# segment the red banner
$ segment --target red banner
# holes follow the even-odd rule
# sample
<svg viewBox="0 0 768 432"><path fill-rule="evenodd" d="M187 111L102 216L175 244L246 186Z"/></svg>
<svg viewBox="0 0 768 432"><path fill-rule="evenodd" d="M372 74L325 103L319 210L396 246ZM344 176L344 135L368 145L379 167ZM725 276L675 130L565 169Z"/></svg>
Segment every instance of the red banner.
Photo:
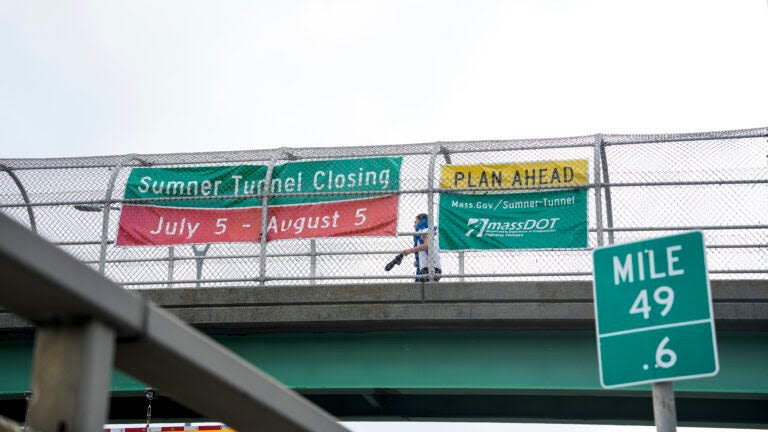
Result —
<svg viewBox="0 0 768 432"><path fill-rule="evenodd" d="M241 208L219 209L160 207L136 205L124 205L121 213L116 246L163 245L233 242L259 242L262 224L261 208ZM270 207L267 222L267 240L352 236L391 236L396 234L398 195L390 195L385 197L315 204Z"/></svg>

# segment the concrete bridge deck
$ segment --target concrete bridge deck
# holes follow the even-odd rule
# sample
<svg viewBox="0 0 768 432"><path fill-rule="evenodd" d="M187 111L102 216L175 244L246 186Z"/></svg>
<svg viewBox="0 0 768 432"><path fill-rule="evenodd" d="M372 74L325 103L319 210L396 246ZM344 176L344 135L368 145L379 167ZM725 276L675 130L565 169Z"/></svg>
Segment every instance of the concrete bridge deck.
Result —
<svg viewBox="0 0 768 432"><path fill-rule="evenodd" d="M424 284L418 283L215 288L157 289L134 291L172 312L187 322L210 333L290 331L342 331L451 328L456 329L505 329L510 330L533 329L579 330L594 329L592 282L441 282ZM711 282L717 330L768 330L768 280L717 280ZM19 333L31 328L24 321L8 313L0 312L0 333Z"/></svg>
<svg viewBox="0 0 768 432"><path fill-rule="evenodd" d="M211 331L237 329L255 331L284 330L371 330L443 328L470 329L545 329L574 330L594 328L592 282L485 282L479 283L426 283L293 286L250 288L227 288L144 290L141 294L171 311L192 325ZM717 328L723 330L768 330L768 281L715 281L711 282Z"/></svg>

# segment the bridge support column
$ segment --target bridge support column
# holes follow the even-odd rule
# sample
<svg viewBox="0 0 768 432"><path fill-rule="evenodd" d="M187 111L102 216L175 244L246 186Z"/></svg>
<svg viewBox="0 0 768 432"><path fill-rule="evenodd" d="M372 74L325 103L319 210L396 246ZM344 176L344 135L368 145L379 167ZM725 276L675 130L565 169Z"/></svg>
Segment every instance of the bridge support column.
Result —
<svg viewBox="0 0 768 432"><path fill-rule="evenodd" d="M92 321L87 323L60 326L42 327L38 328L35 342L32 381L32 400L29 417L29 426L36 431L51 432L101 431L107 419L115 343L115 332L99 322Z"/></svg>

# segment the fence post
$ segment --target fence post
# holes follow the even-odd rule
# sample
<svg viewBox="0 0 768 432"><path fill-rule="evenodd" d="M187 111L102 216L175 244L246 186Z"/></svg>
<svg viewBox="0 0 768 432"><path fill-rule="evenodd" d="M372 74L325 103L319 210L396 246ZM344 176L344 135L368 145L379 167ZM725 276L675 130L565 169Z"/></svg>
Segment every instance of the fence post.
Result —
<svg viewBox="0 0 768 432"><path fill-rule="evenodd" d="M266 263L267 241L268 215L268 210L269 196L271 192L271 186L273 170L277 159L281 156L284 151L280 150L279 153L274 153L270 159L265 178L262 200L261 224L260 249L259 276L259 281L260 285L265 285L266 277Z"/></svg>
<svg viewBox="0 0 768 432"><path fill-rule="evenodd" d="M429 276L429 281L434 281L434 274L435 276L434 265L435 233L434 226L434 172L437 154L441 148L441 142L436 142L433 146L430 157L429 167L428 190L428 231L427 236L428 236L427 265Z"/></svg>
<svg viewBox="0 0 768 432"><path fill-rule="evenodd" d="M602 206L602 194L601 165L599 161L601 160L602 134L599 133L594 136L594 159L593 166L594 178L595 200L596 223L597 229L596 237L597 237L597 246L603 246L604 242L603 235Z"/></svg>
<svg viewBox="0 0 768 432"><path fill-rule="evenodd" d="M173 277L174 273L175 261L174 263L175 255L174 246L169 246L168 249L168 288L172 288L173 284Z"/></svg>
<svg viewBox="0 0 768 432"><path fill-rule="evenodd" d="M204 265L204 261L211 244L204 245L201 249L197 249L196 245L191 245L193 253L195 257L196 269L196 288L199 288L201 285L203 265Z"/></svg>
<svg viewBox="0 0 768 432"><path fill-rule="evenodd" d="M600 145L601 149L601 157L603 181L605 187L606 224L607 228L613 228L612 197L609 175L607 156L605 149L605 140L601 139ZM610 229L607 231L608 239L608 244L614 244L614 231Z"/></svg>
<svg viewBox="0 0 768 432"><path fill-rule="evenodd" d="M311 238L310 243L310 283L315 284L317 259L316 240Z"/></svg>
<svg viewBox="0 0 768 432"><path fill-rule="evenodd" d="M109 181L102 210L103 214L102 231L99 260L99 273L104 275L105 271L106 257L110 215L112 199L112 195L117 177L124 164L134 160L141 163L144 165L150 165L146 162L135 155L129 155L122 159L114 166L112 174Z"/></svg>
<svg viewBox="0 0 768 432"><path fill-rule="evenodd" d="M465 282L464 269L464 265L465 255L464 251L458 251L458 256L459 276L460 274L459 281L461 282ZM449 165L452 164L451 156L449 152L446 148L441 146L441 152L445 160L445 163Z"/></svg>
<svg viewBox="0 0 768 432"><path fill-rule="evenodd" d="M8 173L8 174L15 183L19 190L26 205L27 210L30 222L31 231L37 234L36 222L33 209L31 203L24 187L20 180L10 168L3 164L0 164L0 169Z"/></svg>

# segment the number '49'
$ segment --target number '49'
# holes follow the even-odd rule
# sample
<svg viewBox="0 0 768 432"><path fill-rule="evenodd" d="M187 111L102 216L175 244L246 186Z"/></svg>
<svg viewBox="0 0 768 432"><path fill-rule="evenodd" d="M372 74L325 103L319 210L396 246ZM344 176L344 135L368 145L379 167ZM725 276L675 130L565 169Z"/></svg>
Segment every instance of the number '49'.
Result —
<svg viewBox="0 0 768 432"><path fill-rule="evenodd" d="M669 286L659 286L653 293L653 299L656 304L663 306L663 309L660 314L663 317L667 315L672 307L674 302L674 291ZM649 303L648 295L648 291L644 289L640 291L629 311L630 314L642 314L644 319L649 319L652 308Z"/></svg>

